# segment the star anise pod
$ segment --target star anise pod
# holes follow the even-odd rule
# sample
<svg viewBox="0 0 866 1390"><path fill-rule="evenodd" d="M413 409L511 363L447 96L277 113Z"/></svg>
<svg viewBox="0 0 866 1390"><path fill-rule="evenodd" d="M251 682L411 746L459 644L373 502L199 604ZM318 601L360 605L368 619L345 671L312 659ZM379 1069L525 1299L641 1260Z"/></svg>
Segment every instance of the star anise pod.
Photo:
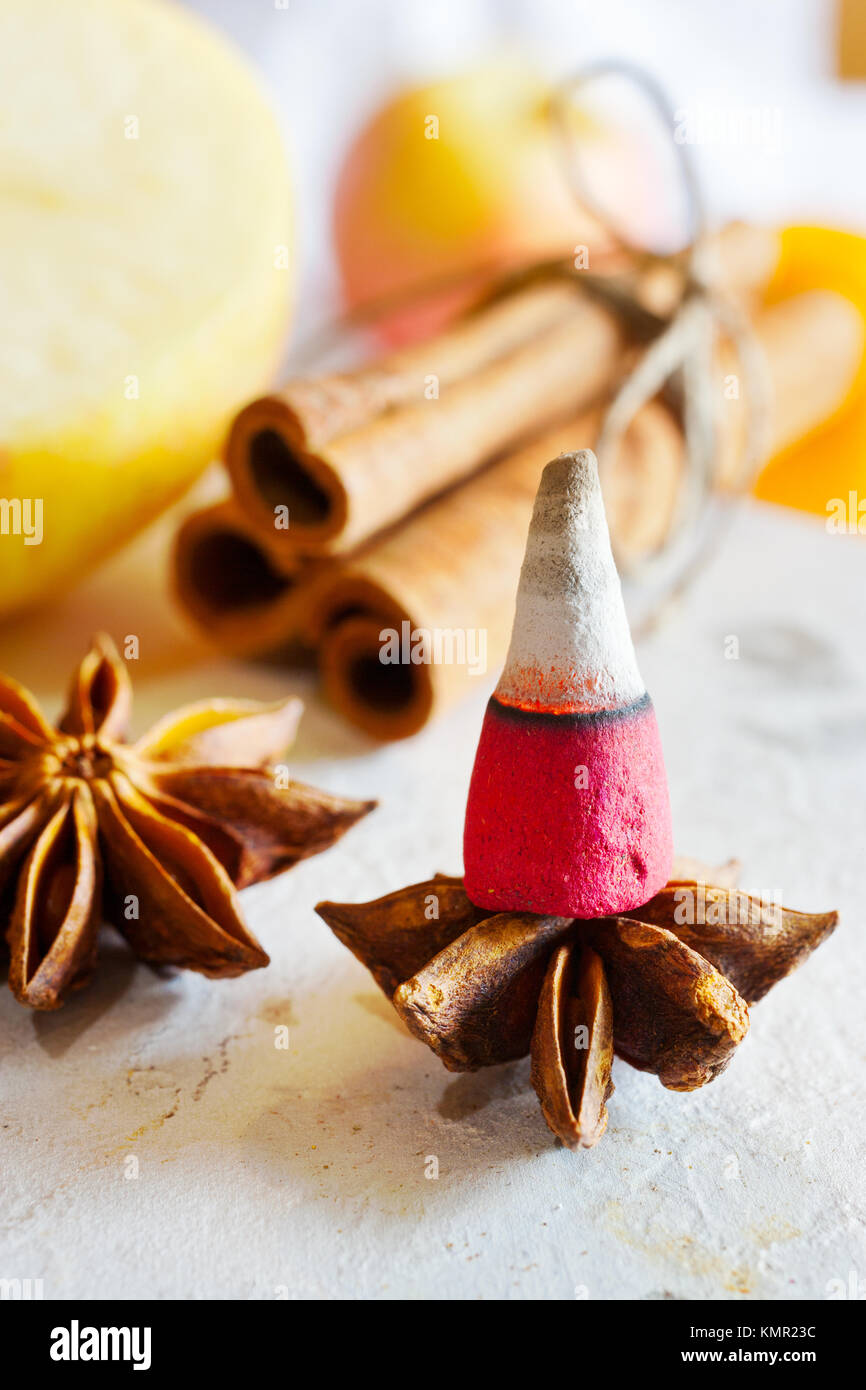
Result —
<svg viewBox="0 0 866 1390"><path fill-rule="evenodd" d="M828 937L837 924L837 913L807 914L792 912L735 890L736 863L714 872L693 861L678 861L671 882L643 907L623 916L589 921L511 913L488 914L470 902L459 879L440 875L365 904L320 903L316 911L373 975L411 1031L434 1050L450 1070L474 1070L532 1053L532 1078L547 1125L568 1148L592 1147L605 1131L614 1053L639 1069L655 1073L667 1088L686 1092L708 1083L726 1067L749 1028L749 1008Z"/></svg>
<svg viewBox="0 0 866 1390"><path fill-rule="evenodd" d="M295 698L267 706L248 701L215 700L188 706L161 720L135 744L122 742L132 704L127 669L109 638L99 636L74 675L66 710L55 728L46 720L32 695L15 681L0 676L0 898L10 955L9 984L17 999L38 1009L58 1008L68 991L85 983L95 967L98 929L104 919L119 929L141 959L184 967L215 977L236 975L268 963L268 957L244 923L236 890L268 877L331 845L376 803L346 800L278 776L272 761L291 741L303 706Z"/></svg>

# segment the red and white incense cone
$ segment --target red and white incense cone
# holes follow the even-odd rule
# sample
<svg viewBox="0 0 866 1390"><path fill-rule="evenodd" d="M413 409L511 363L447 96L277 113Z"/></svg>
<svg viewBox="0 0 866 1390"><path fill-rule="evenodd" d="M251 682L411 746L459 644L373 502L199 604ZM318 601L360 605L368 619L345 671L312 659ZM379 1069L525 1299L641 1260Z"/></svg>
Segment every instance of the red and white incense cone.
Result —
<svg viewBox="0 0 866 1390"><path fill-rule="evenodd" d="M546 466L537 493L518 590L511 643L504 671L486 712L469 791L464 837L465 886L470 899L485 908L589 918L617 913L642 905L667 882L672 864L671 816L661 743L653 706L640 677L611 548L594 454L583 451L561 456Z"/></svg>

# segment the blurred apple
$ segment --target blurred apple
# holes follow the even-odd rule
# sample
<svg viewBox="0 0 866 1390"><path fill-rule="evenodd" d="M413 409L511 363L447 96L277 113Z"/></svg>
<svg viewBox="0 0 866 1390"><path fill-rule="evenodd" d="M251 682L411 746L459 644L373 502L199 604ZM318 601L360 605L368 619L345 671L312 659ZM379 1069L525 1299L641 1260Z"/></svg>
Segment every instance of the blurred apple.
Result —
<svg viewBox="0 0 866 1390"><path fill-rule="evenodd" d="M339 176L335 204L335 241L347 307L354 307L435 279L482 266L498 270L547 256L573 256L577 245L587 245L591 264L609 248L609 240L591 216L578 207L565 175L550 116L551 84L517 59L502 58L448 80L403 92L388 102L359 133L348 153ZM617 193L637 189L640 172L634 157L609 149L604 131L590 115L574 109L571 133L591 160L594 189L598 179ZM429 331L455 308L455 295L447 294L387 318L387 336L394 342Z"/></svg>

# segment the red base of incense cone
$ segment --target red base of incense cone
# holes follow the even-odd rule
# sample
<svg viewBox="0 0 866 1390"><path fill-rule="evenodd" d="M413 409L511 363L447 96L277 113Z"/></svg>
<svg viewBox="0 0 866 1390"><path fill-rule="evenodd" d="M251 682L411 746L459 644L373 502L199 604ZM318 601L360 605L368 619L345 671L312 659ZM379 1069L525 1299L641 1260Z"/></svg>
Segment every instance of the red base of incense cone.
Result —
<svg viewBox="0 0 866 1390"><path fill-rule="evenodd" d="M649 696L624 709L583 714L554 714L523 711L491 699L486 712L469 791L464 838L465 888L473 903L486 908L588 918L614 914L640 906L662 888L669 877L673 854L670 809L659 731Z"/></svg>

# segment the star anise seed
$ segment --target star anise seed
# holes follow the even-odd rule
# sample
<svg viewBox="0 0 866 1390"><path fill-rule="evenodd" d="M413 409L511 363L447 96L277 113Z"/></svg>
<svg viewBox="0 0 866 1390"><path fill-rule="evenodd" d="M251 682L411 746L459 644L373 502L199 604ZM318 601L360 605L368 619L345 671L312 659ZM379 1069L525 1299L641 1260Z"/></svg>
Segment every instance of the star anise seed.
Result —
<svg viewBox="0 0 866 1390"><path fill-rule="evenodd" d="M759 1001L774 985L793 970L832 933L838 922L838 913L804 914L755 898L735 889L716 885L671 883L640 909L625 915L668 929L717 968L734 986L749 1005Z"/></svg>
<svg viewBox="0 0 866 1390"><path fill-rule="evenodd" d="M105 919L120 930L140 957L153 962L183 966L218 978L268 964L268 956L245 926L236 889L272 875L333 843L376 803L346 800L291 781L281 787L272 763L292 739L302 707L294 698L268 706L246 701L212 701L189 706L162 720L136 744L123 743L131 707L131 689L126 668L109 638L99 636L74 675L65 713L55 728L46 721L32 695L14 680L0 677L0 885L10 957L9 984L17 999L37 1009L58 1008L70 990L86 983L95 966L98 928Z"/></svg>
<svg viewBox="0 0 866 1390"><path fill-rule="evenodd" d="M613 1002L613 1034L616 1053L636 1068L654 1072L668 1089L687 1091L703 1086L724 1070L749 1028L748 1007L728 980L672 933L647 923L623 917L580 923L578 933L601 955Z"/></svg>
<svg viewBox="0 0 866 1390"><path fill-rule="evenodd" d="M551 947L572 928L568 918L508 913L486 917L463 933L395 991L392 1003L413 1033L432 1048L450 1071L473 1070L523 1056L529 1050L538 1004Z"/></svg>
<svg viewBox="0 0 866 1390"><path fill-rule="evenodd" d="M606 1103L614 1089L611 1077L614 1050L612 1001L601 959L591 948L571 940L559 946L552 954L542 989L531 1047L532 1079L548 1127L570 1148L592 1147L604 1134L608 1117Z"/></svg>
<svg viewBox="0 0 866 1390"><path fill-rule="evenodd" d="M412 1032L435 1051L450 1070L474 1070L532 1053L532 1078L548 1125L567 1147L591 1147L605 1131L613 1054L656 1075L668 1089L690 1090L708 1083L724 1069L749 1027L748 1000L758 999L826 939L837 923L837 914L801 914L773 908L734 890L739 865L734 860L715 871L694 860L677 860L668 885L645 906L621 917L582 921L514 913L489 914L471 904L459 879L440 875L365 904L319 903L317 912L372 973ZM722 926L704 908L717 903ZM688 923L689 903L701 906Z"/></svg>
<svg viewBox="0 0 866 1390"><path fill-rule="evenodd" d="M390 1000L399 985L416 974L432 957L488 914L470 902L460 879L437 874L432 880L402 888L370 904L319 903L316 909L337 937L366 967Z"/></svg>

